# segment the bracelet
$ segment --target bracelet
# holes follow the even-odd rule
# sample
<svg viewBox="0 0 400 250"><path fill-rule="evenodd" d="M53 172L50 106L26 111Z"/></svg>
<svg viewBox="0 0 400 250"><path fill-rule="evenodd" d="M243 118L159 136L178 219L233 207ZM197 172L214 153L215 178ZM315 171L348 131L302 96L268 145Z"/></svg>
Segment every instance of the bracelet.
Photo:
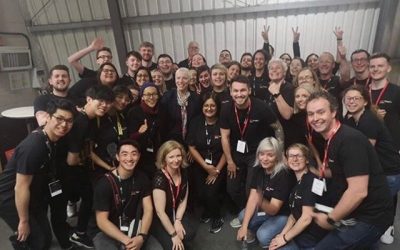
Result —
<svg viewBox="0 0 400 250"><path fill-rule="evenodd" d="M143 233L139 233L138 236L142 236L144 242L145 241L146 241L148 237L148 235Z"/></svg>
<svg viewBox="0 0 400 250"><path fill-rule="evenodd" d="M174 237L177 236L177 232L175 231L170 235L172 239Z"/></svg>
<svg viewBox="0 0 400 250"><path fill-rule="evenodd" d="M283 234L283 241L284 239L285 243L288 243L288 241L285 236L285 234Z"/></svg>
<svg viewBox="0 0 400 250"><path fill-rule="evenodd" d="M337 39L337 41L342 41L342 39Z"/></svg>

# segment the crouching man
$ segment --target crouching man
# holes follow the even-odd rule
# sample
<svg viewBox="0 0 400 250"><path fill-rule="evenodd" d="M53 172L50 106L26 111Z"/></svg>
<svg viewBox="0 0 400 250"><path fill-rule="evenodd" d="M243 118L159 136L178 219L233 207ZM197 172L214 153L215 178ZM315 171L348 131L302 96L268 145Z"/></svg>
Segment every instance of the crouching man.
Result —
<svg viewBox="0 0 400 250"><path fill-rule="evenodd" d="M137 142L130 140L123 140L118 144L116 158L119 163L118 167L111 172L105 174L96 184L94 196L94 206L95 214L98 230L93 239L94 246L97 250L106 249L104 250L135 249L141 249L147 237L152 220L153 208L151 198L151 185L145 174L136 169L140 158L140 150Z"/></svg>

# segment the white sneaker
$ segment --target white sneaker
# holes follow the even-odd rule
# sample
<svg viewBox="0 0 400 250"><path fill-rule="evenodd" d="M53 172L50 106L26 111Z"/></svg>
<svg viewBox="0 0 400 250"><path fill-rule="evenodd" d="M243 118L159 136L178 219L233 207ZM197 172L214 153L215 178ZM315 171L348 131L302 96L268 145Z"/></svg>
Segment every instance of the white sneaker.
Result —
<svg viewBox="0 0 400 250"><path fill-rule="evenodd" d="M241 223L238 217L234 218L234 219L230 221L230 224L232 228L237 228L241 227Z"/></svg>
<svg viewBox="0 0 400 250"><path fill-rule="evenodd" d="M380 241L385 244L392 244L394 240L394 226L390 226L380 238Z"/></svg>
<svg viewBox="0 0 400 250"><path fill-rule="evenodd" d="M76 202L70 202L69 200L67 207L67 215L69 218L75 216L77 213L77 206Z"/></svg>

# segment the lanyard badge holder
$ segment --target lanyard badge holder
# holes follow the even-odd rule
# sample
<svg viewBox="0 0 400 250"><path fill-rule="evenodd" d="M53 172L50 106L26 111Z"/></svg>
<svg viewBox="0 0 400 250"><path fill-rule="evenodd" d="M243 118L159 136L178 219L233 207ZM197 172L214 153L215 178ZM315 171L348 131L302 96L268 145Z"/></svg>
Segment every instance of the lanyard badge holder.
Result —
<svg viewBox="0 0 400 250"><path fill-rule="evenodd" d="M241 137L241 139L237 141L237 144L236 151L243 154L248 152L247 144L246 141L243 140L245 132L248 126L250 118L251 104L251 100L250 102L249 109L248 109L246 117L243 123L243 128L241 125L239 119L238 112L236 107L235 105L235 110L236 120L239 130Z"/></svg>
<svg viewBox="0 0 400 250"><path fill-rule="evenodd" d="M206 157L205 158L205 163L211 165L212 165L212 152L210 150L211 145L211 141L212 135L208 132L207 123L205 120L205 128L206 140L207 148L208 148Z"/></svg>
<svg viewBox="0 0 400 250"><path fill-rule="evenodd" d="M48 163L44 163L49 165L49 174L48 172L49 181L48 185L51 198L52 197L54 197L58 195L62 194L62 188L61 181L56 178L56 170L55 161L54 157L55 153L53 150L51 143L45 131L43 129L42 131L45 137L46 141L45 143L48 150Z"/></svg>

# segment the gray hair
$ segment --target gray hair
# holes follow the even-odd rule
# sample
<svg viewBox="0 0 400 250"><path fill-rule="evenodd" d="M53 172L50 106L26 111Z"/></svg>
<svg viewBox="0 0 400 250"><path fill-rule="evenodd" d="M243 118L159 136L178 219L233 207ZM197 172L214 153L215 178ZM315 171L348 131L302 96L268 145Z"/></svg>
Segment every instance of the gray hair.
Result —
<svg viewBox="0 0 400 250"><path fill-rule="evenodd" d="M286 169L286 167L284 163L284 153L281 145L276 138L272 137L265 137L259 144L256 152L256 156L254 166L255 167L260 165L260 161L259 161L258 157L260 153L267 150L273 150L276 156L276 163L272 173L271 178L273 177L281 171Z"/></svg>
<svg viewBox="0 0 400 250"><path fill-rule="evenodd" d="M268 69L270 69L271 65L274 64L280 64L284 72L284 75L287 71L288 67L287 65L282 59L278 58L272 58L268 63Z"/></svg>

